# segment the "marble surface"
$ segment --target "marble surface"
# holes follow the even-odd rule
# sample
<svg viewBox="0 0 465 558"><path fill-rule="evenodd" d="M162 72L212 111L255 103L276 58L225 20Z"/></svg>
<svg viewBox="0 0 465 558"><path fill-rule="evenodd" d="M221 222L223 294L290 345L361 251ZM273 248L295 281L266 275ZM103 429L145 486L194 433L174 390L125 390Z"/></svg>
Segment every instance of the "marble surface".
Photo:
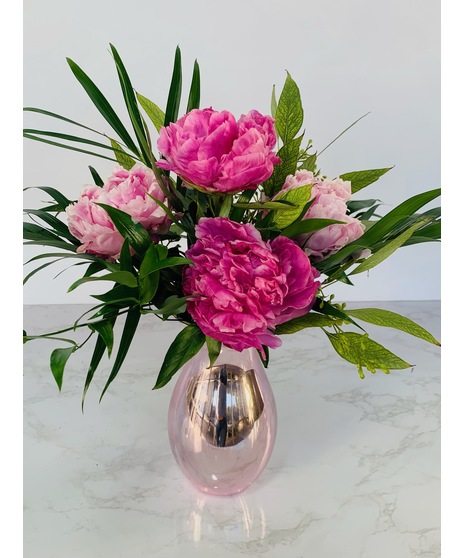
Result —
<svg viewBox="0 0 465 558"><path fill-rule="evenodd" d="M80 349L69 361L60 395L48 367L49 354L56 344L39 340L24 345L24 558L163 558L192 557L347 558L440 557L440 348L394 330L367 326L373 338L416 367L386 375L378 372L361 381L355 368L338 357L322 332L309 330L285 337L283 346L273 352L269 373L279 412L278 436L273 455L261 477L241 495L223 498L198 493L179 472L169 447L165 420L174 381L160 391L152 390L163 356L180 326L176 323L163 323L145 316L122 370L99 404L98 400L111 366L105 359L88 393L84 414L81 410L81 393L92 347ZM32 334L70 325L86 308L78 305L24 307L24 328ZM350 303L350 307L378 306L406 315L440 338L440 302L411 302Z"/></svg>

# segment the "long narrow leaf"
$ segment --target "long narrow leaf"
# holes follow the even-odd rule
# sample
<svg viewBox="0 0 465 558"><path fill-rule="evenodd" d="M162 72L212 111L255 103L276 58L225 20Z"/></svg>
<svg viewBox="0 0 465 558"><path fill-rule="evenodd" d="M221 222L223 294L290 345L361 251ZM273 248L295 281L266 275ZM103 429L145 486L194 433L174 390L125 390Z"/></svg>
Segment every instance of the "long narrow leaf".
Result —
<svg viewBox="0 0 465 558"><path fill-rule="evenodd" d="M68 199L60 192L54 188L46 186L37 186L35 187L28 187L24 188L24 191L31 189L39 189L45 192L51 196L57 203L61 211L64 211L68 205L73 202Z"/></svg>
<svg viewBox="0 0 465 558"><path fill-rule="evenodd" d="M130 310L127 315L115 361L108 379L100 397L100 402L108 388L117 375L123 363L131 344L139 322L141 314L140 313L139 306Z"/></svg>
<svg viewBox="0 0 465 558"><path fill-rule="evenodd" d="M177 121L178 116L181 96L182 88L181 52L179 46L176 47L174 64L171 82L168 97L164 124L166 127L169 123Z"/></svg>
<svg viewBox="0 0 465 558"><path fill-rule="evenodd" d="M58 119L88 130L95 133L100 135L104 135L103 133L89 127L80 123L63 116L57 114L46 110L33 107L23 107L23 111L33 112L41 114Z"/></svg>
<svg viewBox="0 0 465 558"><path fill-rule="evenodd" d="M190 112L193 109L198 109L200 105L200 74L199 65L196 59L194 62L193 72L190 90L188 99L187 108L186 112Z"/></svg>
<svg viewBox="0 0 465 558"><path fill-rule="evenodd" d="M119 118L107 100L91 79L87 75L73 60L67 58L67 61L73 73L88 95L98 110L129 149L138 156L140 155L138 150L132 139Z"/></svg>

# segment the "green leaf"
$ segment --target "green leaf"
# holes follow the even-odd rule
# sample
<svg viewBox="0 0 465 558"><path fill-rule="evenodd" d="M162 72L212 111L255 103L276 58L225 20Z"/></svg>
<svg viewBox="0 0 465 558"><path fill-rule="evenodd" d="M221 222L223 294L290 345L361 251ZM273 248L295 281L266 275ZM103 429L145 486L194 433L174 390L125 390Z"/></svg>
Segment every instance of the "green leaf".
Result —
<svg viewBox="0 0 465 558"><path fill-rule="evenodd" d="M378 343L369 338L367 334L363 335L351 332L344 332L333 334L324 330L337 353L346 360L357 366L361 378L364 378L363 368L365 368L374 374L378 369L388 374L390 370L399 370L413 367Z"/></svg>
<svg viewBox="0 0 465 558"><path fill-rule="evenodd" d="M159 280L159 274L156 266L161 260L165 259L168 252L167 248L162 245L156 245L152 244L145 253L140 267L139 278L140 300L142 305L143 304L150 302L154 296L158 288Z"/></svg>
<svg viewBox="0 0 465 558"><path fill-rule="evenodd" d="M215 363L221 351L222 343L219 341L210 337L209 335L205 338L208 351L209 359L209 366L212 367Z"/></svg>
<svg viewBox="0 0 465 558"><path fill-rule="evenodd" d="M135 93L140 104L159 133L164 124L165 116L163 111L153 102L139 93Z"/></svg>
<svg viewBox="0 0 465 558"><path fill-rule="evenodd" d="M226 195L224 198L223 202L222 202L220 210L218 214L219 217L228 217L232 207L233 200L233 196L231 195Z"/></svg>
<svg viewBox="0 0 465 558"><path fill-rule="evenodd" d="M295 206L290 208L285 211L279 211L273 214L273 224L279 228L284 229L293 223L300 215L304 206L307 204L311 196L312 185L308 184L292 189L286 191L275 198L275 201L285 201L290 202Z"/></svg>
<svg viewBox="0 0 465 558"><path fill-rule="evenodd" d="M358 324L346 313L328 302L321 299L317 298L312 310L319 313L341 319L345 321L350 323L363 331L366 331Z"/></svg>
<svg viewBox="0 0 465 558"><path fill-rule="evenodd" d="M113 323L109 320L102 320L88 324L88 327L93 331L97 332L104 342L107 348L108 352L108 357L110 358L113 346L114 338L113 327Z"/></svg>
<svg viewBox="0 0 465 558"><path fill-rule="evenodd" d="M196 355L205 343L205 335L196 324L190 324L179 333L169 348L166 354L159 373L154 389L158 389L166 385L177 371L194 356Z"/></svg>
<svg viewBox="0 0 465 558"><path fill-rule="evenodd" d="M302 163L299 168L300 169L309 170L307 171L315 172L316 168L316 166L317 154L315 153L310 155L302 162Z"/></svg>
<svg viewBox="0 0 465 558"><path fill-rule="evenodd" d="M146 164L150 166L153 159L149 146L145 128L140 113L133 87L127 72L120 56L115 47L110 43L110 48L112 52L117 70L119 80L128 113L138 142L140 147L140 151Z"/></svg>
<svg viewBox="0 0 465 558"><path fill-rule="evenodd" d="M342 180L351 182L351 190L353 194L378 180L382 176L394 167L389 167L387 168L375 169L360 171L356 171L342 174L340 177Z"/></svg>
<svg viewBox="0 0 465 558"><path fill-rule="evenodd" d="M351 200L346 203L348 211L351 214L361 210L372 206L381 200L375 199L368 199L364 200Z"/></svg>
<svg viewBox="0 0 465 558"><path fill-rule="evenodd" d="M76 281L69 287L68 292L72 291L79 286L83 284L88 282L99 281L110 281L130 287L137 287L137 279L132 273L124 271L118 271L116 272L112 272L102 276L96 277L83 277Z"/></svg>
<svg viewBox="0 0 465 558"><path fill-rule="evenodd" d="M130 215L114 207L107 205L108 204L96 203L105 209L110 217L116 228L125 239L127 239L130 245L136 252L139 256L143 256L151 244L152 246L152 241L148 232L140 223L135 223Z"/></svg>
<svg viewBox="0 0 465 558"><path fill-rule="evenodd" d="M120 144L111 138L110 139L111 146L114 152L117 161L124 169L129 170L136 164L136 161L125 152L120 145Z"/></svg>
<svg viewBox="0 0 465 558"><path fill-rule="evenodd" d="M32 134L23 133L23 137L48 144L54 146L90 155L104 159L112 161L116 161L116 159L102 155L98 153L87 150L80 149L71 145L67 145L56 142L42 138Z"/></svg>
<svg viewBox="0 0 465 558"><path fill-rule="evenodd" d="M276 117L277 107L276 88L274 84L272 88L271 103L271 115L274 120Z"/></svg>
<svg viewBox="0 0 465 558"><path fill-rule="evenodd" d="M53 232L61 237L66 239L74 244L78 245L81 243L70 233L66 224L62 221L56 217L41 209L36 210L34 209L28 209L24 212L29 215L33 215L38 217L53 229Z"/></svg>
<svg viewBox="0 0 465 558"><path fill-rule="evenodd" d="M165 319L171 315L181 314L185 311L186 307L186 302L189 297L178 297L177 295L173 295L166 298L162 306L155 310L142 310L141 312L145 314L151 313L163 316L163 319Z"/></svg>
<svg viewBox="0 0 465 558"><path fill-rule="evenodd" d="M354 253L366 248L371 249L374 244L383 240L386 235L407 219L421 207L425 205L440 195L441 189L435 189L414 196L406 200L368 228L360 238L344 247L335 254L317 263L316 266L319 271L325 273L332 269Z"/></svg>
<svg viewBox="0 0 465 558"><path fill-rule="evenodd" d="M325 315L312 312L305 315L291 320L287 322L277 325L274 332L277 335L292 334L309 327L323 327L332 326L335 324L340 324L342 320Z"/></svg>
<svg viewBox="0 0 465 558"><path fill-rule="evenodd" d="M350 275L361 273L374 267L386 259L391 255L409 239L412 235L422 224L421 222L414 225L391 241L385 244L373 254L366 259L353 270Z"/></svg>
<svg viewBox="0 0 465 558"><path fill-rule="evenodd" d="M378 326L394 328L424 340L435 345L440 346L440 342L433 337L429 332L410 319L391 311L375 308L349 309L345 308L345 313L355 318Z"/></svg>
<svg viewBox="0 0 465 558"><path fill-rule="evenodd" d="M300 146L303 136L300 136L291 140L278 151L277 156L281 159L281 163L276 164L274 167L273 174L263 184L263 188L267 197L270 198L280 191L286 179L289 174L295 174L300 151Z"/></svg>
<svg viewBox="0 0 465 558"><path fill-rule="evenodd" d="M306 234L311 233L324 228L330 225L335 224L340 224L344 222L330 219L310 218L292 224L284 229L281 234L289 238L302 234Z"/></svg>
<svg viewBox="0 0 465 558"><path fill-rule="evenodd" d="M53 351L50 358L50 364L51 370L60 391L61 391L63 379L64 369L67 362L72 353L77 349L77 346L72 346L70 347L62 348L58 348Z"/></svg>
<svg viewBox="0 0 465 558"><path fill-rule="evenodd" d="M172 267L180 265L186 265L194 263L187 258L181 257L170 257L168 258L161 259L158 263L154 263L150 271L146 275L140 274L140 278L145 278L150 274L166 268Z"/></svg>
<svg viewBox="0 0 465 558"><path fill-rule="evenodd" d="M179 46L176 49L172 77L170 86L165 114L164 127L176 121L178 117L182 88L181 52Z"/></svg>
<svg viewBox="0 0 465 558"><path fill-rule="evenodd" d="M284 144L285 145L293 139L299 131L303 123L303 110L300 96L300 92L295 82L287 71L287 77L277 105L275 127Z"/></svg>
<svg viewBox="0 0 465 558"><path fill-rule="evenodd" d="M137 307L131 309L128 311L120 342L117 354L111 372L100 397L100 401L101 401L106 391L117 375L123 363L131 344L141 316L139 308Z"/></svg>
<svg viewBox="0 0 465 558"><path fill-rule="evenodd" d="M292 203L285 200L278 201L258 202L247 203L243 203L239 202L233 204L233 208L239 208L249 210L287 210L291 209L296 206Z"/></svg>
<svg viewBox="0 0 465 558"><path fill-rule="evenodd" d="M95 168L91 166L88 167L90 171L95 184L96 185L100 187L101 187L104 185L104 181L102 179L99 175Z"/></svg>
<svg viewBox="0 0 465 558"><path fill-rule="evenodd" d="M64 211L69 204L74 203L66 198L62 193L55 189L51 187L43 186L38 187L30 187L24 188L24 191L31 189L38 189L43 191L50 195L57 203L61 211Z"/></svg>
<svg viewBox="0 0 465 558"><path fill-rule="evenodd" d="M190 90L188 99L187 108L186 112L188 113L193 109L198 109L200 105L200 74L199 65L196 59L194 62L193 72Z"/></svg>
<svg viewBox="0 0 465 558"><path fill-rule="evenodd" d="M135 154L139 155L139 152L135 144L119 118L107 100L91 79L87 75L75 62L68 58L66 59L73 73L86 92L93 103L101 114L110 125L127 147Z"/></svg>

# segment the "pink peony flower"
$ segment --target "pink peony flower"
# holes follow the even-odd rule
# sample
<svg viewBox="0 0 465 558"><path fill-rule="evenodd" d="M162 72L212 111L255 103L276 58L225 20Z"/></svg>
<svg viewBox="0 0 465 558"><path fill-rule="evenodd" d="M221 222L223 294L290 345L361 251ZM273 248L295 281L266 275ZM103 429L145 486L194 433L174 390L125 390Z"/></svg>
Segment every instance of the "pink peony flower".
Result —
<svg viewBox="0 0 465 558"><path fill-rule="evenodd" d="M312 305L319 285L315 280L319 274L310 264L308 257L292 240L281 236L270 242L263 241L258 230L252 224L240 224L223 217L212 218L201 218L196 228L197 241L185 254L195 263L185 268L183 278L183 286L186 296L193 295L187 304L187 309L203 332L230 347L240 351L246 348L254 347L261 350L263 345L275 348L282 343L271 331L276 325L307 313Z"/></svg>
<svg viewBox="0 0 465 558"><path fill-rule="evenodd" d="M333 180L323 179L306 170L300 170L294 175L288 176L281 190L273 199L279 198L285 192L311 183L312 187L309 201L314 200L303 219L316 218L322 218L343 221L343 224L334 224L313 233L300 235L294 239L314 261L318 261L338 251L344 246L360 237L363 233L365 228L361 221L348 215L346 202L351 198L351 183L337 178Z"/></svg>
<svg viewBox="0 0 465 558"><path fill-rule="evenodd" d="M188 183L212 193L232 193L254 188L272 175L274 164L281 162L273 151L276 141L276 136L273 125L274 121L271 117L262 115L254 109L236 121L233 115L227 111L219 112L210 108L202 110L194 109L177 121L161 129L157 147L165 159L157 162L159 167L176 173Z"/></svg>
<svg viewBox="0 0 465 558"><path fill-rule="evenodd" d="M87 186L81 193L79 199L76 203L70 205L65 209L68 217L68 227L70 231L82 244L78 247L77 252L82 253L84 252L114 259L118 257L124 240L120 233L116 229L113 223L104 209L94 202L108 203L105 193L99 186Z"/></svg>
<svg viewBox="0 0 465 558"><path fill-rule="evenodd" d="M120 167L115 169L110 177L105 181L103 189L108 195L109 204L127 213L139 222L150 232L157 233L166 233L170 226L171 222L167 214L158 204L155 199L167 204L166 197L159 185L152 170L141 164L137 164L129 171Z"/></svg>
<svg viewBox="0 0 465 558"><path fill-rule="evenodd" d="M165 195L159 186L152 170L142 165L137 164L129 171L118 166L105 182L103 187L91 186L86 186L82 192L78 201L68 206L66 210L68 217L68 226L71 233L83 243L76 251L81 252L86 252L113 259L118 258L124 239L116 229L106 211L96 203L101 203L115 207L130 215L153 235L166 232L170 225L170 220L164 211L151 196L167 204Z"/></svg>

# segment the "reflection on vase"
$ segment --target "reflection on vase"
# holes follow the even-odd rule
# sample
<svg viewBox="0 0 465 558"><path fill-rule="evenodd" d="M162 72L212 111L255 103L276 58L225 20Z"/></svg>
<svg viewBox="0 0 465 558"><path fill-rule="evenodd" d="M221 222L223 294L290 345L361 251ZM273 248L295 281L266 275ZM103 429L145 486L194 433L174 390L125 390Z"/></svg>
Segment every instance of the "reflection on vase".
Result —
<svg viewBox="0 0 465 558"><path fill-rule="evenodd" d="M173 453L182 471L201 491L221 495L233 494L243 490L257 478L267 464L273 448L276 435L276 408L272 391L261 362L256 351L251 349L239 353L224 347L214 366L209 366L207 350L204 349L183 367L171 399L168 423L168 430Z"/></svg>

